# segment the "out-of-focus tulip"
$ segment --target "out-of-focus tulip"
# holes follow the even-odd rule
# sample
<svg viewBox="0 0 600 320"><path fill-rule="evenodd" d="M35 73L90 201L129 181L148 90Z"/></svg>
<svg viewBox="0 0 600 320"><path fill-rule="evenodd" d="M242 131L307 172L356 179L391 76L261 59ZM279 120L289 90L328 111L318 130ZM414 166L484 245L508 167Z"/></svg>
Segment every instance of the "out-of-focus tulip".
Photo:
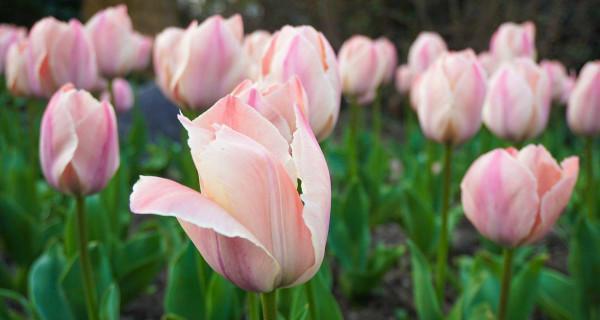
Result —
<svg viewBox="0 0 600 320"><path fill-rule="evenodd" d="M577 157L566 158L560 165L543 146L530 145L518 151L514 148L493 150L478 158L470 167L461 183L462 203L466 216L482 235L498 244L510 247L514 247L535 242L543 237L549 232L569 201L578 176L579 162Z"/></svg>
<svg viewBox="0 0 600 320"><path fill-rule="evenodd" d="M548 120L550 108L550 84L544 71L529 58L520 58L510 62L505 63L499 68L491 79L483 111L483 120L486 126L496 135L505 139L517 142L532 138L540 134L545 128Z"/></svg>
<svg viewBox="0 0 600 320"><path fill-rule="evenodd" d="M32 94L32 90L29 81L26 55L29 49L29 44L27 40L21 40L11 45L7 53L6 60L8 62L6 66L6 84L8 89L13 95L20 96L28 96Z"/></svg>
<svg viewBox="0 0 600 320"><path fill-rule="evenodd" d="M3 74L5 70L5 63L9 48L14 43L18 42L26 37L26 29L24 28L11 25L7 24L0 24L0 74Z"/></svg>
<svg viewBox="0 0 600 320"><path fill-rule="evenodd" d="M245 36L243 44L243 48L246 54L250 60L248 67L248 77L253 80L257 80L260 76L262 58L271 38L271 34L269 32L262 30L257 30L252 33Z"/></svg>
<svg viewBox="0 0 600 320"><path fill-rule="evenodd" d="M540 62L540 64L546 74L551 86L552 98L556 100L560 101L564 95L565 83L568 77L567 74L566 69L563 64L558 61L554 60L544 60Z"/></svg>
<svg viewBox="0 0 600 320"><path fill-rule="evenodd" d="M434 32L421 32L409 48L408 63L414 75L417 75L422 73L443 53L447 51L447 45L441 36Z"/></svg>
<svg viewBox="0 0 600 320"><path fill-rule="evenodd" d="M408 93L412 85L413 77L412 72L408 65L402 65L397 68L395 78L395 84L397 91L403 94Z"/></svg>
<svg viewBox="0 0 600 320"><path fill-rule="evenodd" d="M481 111L486 93L486 77L485 72L479 63L475 54L471 49L458 52L448 52L443 54L425 72L420 80L417 96L417 112L422 130L428 138L441 143L451 143L455 145L462 143L474 135L479 129L481 125Z"/></svg>
<svg viewBox="0 0 600 320"><path fill-rule="evenodd" d="M356 35L345 41L341 47L338 55L339 67L342 85L342 90L345 95L355 97L359 103L364 104L370 103L375 97L377 89L383 79L384 66L382 66L383 52L379 53L375 42L366 36Z"/></svg>
<svg viewBox="0 0 600 320"><path fill-rule="evenodd" d="M244 79L247 73L248 58L245 54L242 47L243 35L243 23L240 15L235 15L227 19L215 15L205 20L200 25L194 20L186 30L175 28L168 28L156 37L154 51L154 66L158 84L167 97L178 104L180 108L198 111L203 111L232 90Z"/></svg>
<svg viewBox="0 0 600 320"><path fill-rule="evenodd" d="M501 61L505 61L520 57L524 57L532 59L536 59L535 35L536 31L535 26L532 22L526 22L521 24L517 24L512 22L505 22L495 32L492 37L490 43L490 51L495 57Z"/></svg>
<svg viewBox="0 0 600 320"><path fill-rule="evenodd" d="M488 77L492 76L496 70L498 66L498 63L496 59L490 52L485 51L478 54L478 59L483 68L486 70Z"/></svg>
<svg viewBox="0 0 600 320"><path fill-rule="evenodd" d="M280 287L291 287L308 281L317 271L323 259L328 230L331 195L330 179L326 162L310 127L297 104L293 111L295 118L291 143L276 128L254 108L232 96L226 96L192 122L181 115L180 120L189 133L189 144L193 159L200 176L201 193L169 180L156 177L143 177L134 185L130 200L132 212L143 214L149 213L177 217L182 227L210 266L217 272L245 290L259 292L269 292Z"/></svg>
<svg viewBox="0 0 600 320"><path fill-rule="evenodd" d="M119 151L117 127L115 114L113 108L108 101L98 102L89 92L76 90L71 84L67 84L57 91L50 101L43 115L40 134L40 158L43 174L50 185L64 193L76 195L86 195L95 193L103 189L119 167Z"/></svg>
<svg viewBox="0 0 600 320"><path fill-rule="evenodd" d="M27 40L21 41L16 49L7 57L8 68L12 68L11 75L7 77L9 88L14 88L13 92L20 94L30 94L42 97L49 97L63 85L67 83L72 83L79 89L90 89L94 87L98 80L96 60L92 44L81 23L75 19L65 23L50 17L39 21L32 27ZM25 72L27 79L27 86L22 81ZM28 86L28 90L23 89Z"/></svg>
<svg viewBox="0 0 600 320"><path fill-rule="evenodd" d="M119 6L110 7L96 13L86 24L86 29L93 43L95 50L100 73L105 76L112 78L118 76L122 76L135 69L143 69L149 60L151 44L150 39L134 32L131 20L128 14L126 5L117 5Z"/></svg>
<svg viewBox="0 0 600 320"><path fill-rule="evenodd" d="M588 136L594 136L600 134L600 60L586 63L579 75L568 101L567 118L570 129L575 133Z"/></svg>
<svg viewBox="0 0 600 320"><path fill-rule="evenodd" d="M325 37L311 26L302 26L298 27L284 26L281 30L274 34L265 53L262 63L261 77L266 81L275 82L284 82L295 76L300 79L308 97L310 124L318 140L323 140L331 133L336 123L339 112L341 93L341 84L337 60L334 51Z"/></svg>
<svg viewBox="0 0 600 320"><path fill-rule="evenodd" d="M112 83L112 95L115 108L117 112L126 112L130 110L133 106L134 102L134 94L132 88L130 84L127 80L120 78L115 78Z"/></svg>
<svg viewBox="0 0 600 320"><path fill-rule="evenodd" d="M388 39L384 37L381 37L375 40L375 45L379 55L379 59L378 59L381 71L380 71L382 78L381 82L384 84L390 83L394 78L395 72L398 62L397 52L395 47L393 43Z"/></svg>
<svg viewBox="0 0 600 320"><path fill-rule="evenodd" d="M572 75L567 76L564 81L563 84L562 95L560 100L561 102L562 103L566 105L575 86L576 82L576 75L574 74L570 74Z"/></svg>

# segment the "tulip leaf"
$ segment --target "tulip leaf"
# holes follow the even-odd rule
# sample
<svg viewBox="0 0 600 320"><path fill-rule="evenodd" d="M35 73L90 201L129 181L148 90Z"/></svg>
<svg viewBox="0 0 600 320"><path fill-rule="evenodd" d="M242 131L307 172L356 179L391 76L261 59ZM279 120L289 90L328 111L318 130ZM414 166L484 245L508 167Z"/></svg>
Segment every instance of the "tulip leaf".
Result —
<svg viewBox="0 0 600 320"><path fill-rule="evenodd" d="M576 319L575 315L579 313L576 311L577 305L577 298L574 294L578 290L572 279L556 271L548 269L543 269L540 274L539 285L540 285L537 300L541 307L540 310L545 314L549 316L553 319Z"/></svg>
<svg viewBox="0 0 600 320"><path fill-rule="evenodd" d="M62 287L60 285L60 277L66 265L66 259L60 246L55 243L48 248L35 262L32 267L29 276L29 297L43 320L71 320L75 318L71 310L67 299Z"/></svg>
<svg viewBox="0 0 600 320"><path fill-rule="evenodd" d="M539 275L542 267L547 258L547 254L540 254L529 261L515 276L511 282L507 319L529 319L535 305L538 291Z"/></svg>
<svg viewBox="0 0 600 320"><path fill-rule="evenodd" d="M204 319L206 312L206 286L202 285L208 281L205 279L200 279L199 275L205 273L199 271L202 266L198 264L201 260L198 252L192 243L188 241L169 264L167 284L165 293L164 302L165 313L181 317L185 319Z"/></svg>
<svg viewBox="0 0 600 320"><path fill-rule="evenodd" d="M423 201L419 195L409 186L404 186L404 198L405 206L401 213L401 218L402 226L412 240L419 248L419 250L428 256L432 254L437 247L438 237L436 230L436 224L435 213L430 201Z"/></svg>
<svg viewBox="0 0 600 320"><path fill-rule="evenodd" d="M16 202L9 198L2 196L0 199L0 237L3 241L7 254L19 264L26 266L30 264L35 258L39 251L39 244L41 240L40 231L38 225L31 215L28 215L24 209Z"/></svg>
<svg viewBox="0 0 600 320"><path fill-rule="evenodd" d="M18 319L33 319L37 318L34 306L24 297L20 293L13 291L5 289L0 289L0 319L17 319L16 315L12 312L9 311L1 301L10 301L12 305L18 305L21 310L27 315L27 317L23 316L19 316Z"/></svg>
<svg viewBox="0 0 600 320"><path fill-rule="evenodd" d="M410 248L411 256L411 270L413 286L413 292L417 313L420 319L427 320L435 320L443 318L441 309L437 300L432 280L432 275L427 260L416 244L409 240L408 244Z"/></svg>
<svg viewBox="0 0 600 320"><path fill-rule="evenodd" d="M572 275L578 290L572 294L578 295L578 309L582 310L582 314L578 316L584 319L591 318L593 314L600 314L600 306L597 301L600 301L600 270L600 255L597 254L600 252L600 223L591 221L584 217L580 217L575 229L570 245L570 254L568 259L569 265L569 270Z"/></svg>
<svg viewBox="0 0 600 320"><path fill-rule="evenodd" d="M233 319L238 319L241 317L240 302L239 295L240 297L240 290L227 280L217 273L215 271L211 277L210 281L207 288L207 298L206 302L207 306L207 310L206 319L222 320Z"/></svg>
<svg viewBox="0 0 600 320"><path fill-rule="evenodd" d="M119 287L112 283L106 290L103 295L100 301L100 309L99 311L101 320L119 320L120 300Z"/></svg>

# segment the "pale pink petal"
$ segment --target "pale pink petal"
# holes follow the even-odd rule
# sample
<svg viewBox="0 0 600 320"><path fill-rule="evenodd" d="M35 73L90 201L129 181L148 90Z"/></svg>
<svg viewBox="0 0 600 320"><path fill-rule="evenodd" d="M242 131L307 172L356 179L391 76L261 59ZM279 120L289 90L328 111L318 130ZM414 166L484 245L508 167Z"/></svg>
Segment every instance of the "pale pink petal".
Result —
<svg viewBox="0 0 600 320"><path fill-rule="evenodd" d="M527 167L536 178L537 182L537 192L540 199L561 179L562 171L556 161L548 151L543 146L529 145L528 146L519 151L517 158L523 165Z"/></svg>

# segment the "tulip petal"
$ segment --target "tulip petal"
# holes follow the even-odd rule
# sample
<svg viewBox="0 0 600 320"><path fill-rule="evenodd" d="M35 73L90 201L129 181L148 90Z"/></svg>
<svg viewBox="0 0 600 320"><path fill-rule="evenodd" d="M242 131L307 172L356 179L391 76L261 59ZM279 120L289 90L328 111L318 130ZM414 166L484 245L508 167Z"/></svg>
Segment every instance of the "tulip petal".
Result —
<svg viewBox="0 0 600 320"><path fill-rule="evenodd" d="M537 192L540 199L561 179L562 174L561 169L549 152L542 146L529 145L520 151L517 157L518 160L529 169L536 178L537 182Z"/></svg>
<svg viewBox="0 0 600 320"><path fill-rule="evenodd" d="M282 269L282 273L279 286L284 286L294 281L314 263L314 255L310 232L305 225L302 218L302 203L296 188L296 182L291 179L279 159L257 142L225 125L221 125L215 133L216 137L205 149L199 158L198 169L203 194L224 208L227 212L255 235L279 263Z"/></svg>
<svg viewBox="0 0 600 320"><path fill-rule="evenodd" d="M279 273L280 267L262 243L246 228L238 221L213 201L194 190L167 179L152 177L141 176L139 181L134 185L130 200L131 211L140 214L154 214L177 217L182 226L212 268L245 289L256 291L268 291L272 290Z"/></svg>

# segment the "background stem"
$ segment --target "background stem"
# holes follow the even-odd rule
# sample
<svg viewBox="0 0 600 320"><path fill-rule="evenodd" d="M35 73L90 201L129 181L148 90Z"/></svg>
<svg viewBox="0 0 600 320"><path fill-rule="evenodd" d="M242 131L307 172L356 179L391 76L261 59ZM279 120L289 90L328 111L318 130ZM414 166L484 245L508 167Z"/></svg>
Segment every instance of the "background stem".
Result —
<svg viewBox="0 0 600 320"><path fill-rule="evenodd" d="M509 295L510 288L510 284L512 273L512 260L514 249L512 248L504 248L504 264L503 269L501 289L499 305L498 314L498 320L504 320L506 317L506 313Z"/></svg>
<svg viewBox="0 0 600 320"><path fill-rule="evenodd" d="M263 320L276 320L277 318L277 307L276 296L276 292L274 289L274 291L267 293L263 293L262 292L261 297L263 312Z"/></svg>
<svg viewBox="0 0 600 320"><path fill-rule="evenodd" d="M451 172L451 167L453 148L451 142L446 144L444 159L444 170L443 193L441 212L441 225L439 246L438 247L436 280L437 288L437 295L441 305L443 308L445 281L445 277L447 260L448 248L448 213L450 196Z"/></svg>
<svg viewBox="0 0 600 320"><path fill-rule="evenodd" d="M349 159L349 169L350 177L353 178L358 177L358 136L360 124L360 107L355 99L350 99L350 131L348 151Z"/></svg>
<svg viewBox="0 0 600 320"><path fill-rule="evenodd" d="M380 90L378 90L373 104L372 115L372 122L374 141L376 144L380 145L381 139L382 124L381 113L381 97Z"/></svg>
<svg viewBox="0 0 600 320"><path fill-rule="evenodd" d="M585 162L587 179L586 194L588 210L588 216L590 220L594 219L594 183L593 160L593 137L590 136L585 138Z"/></svg>
<svg viewBox="0 0 600 320"><path fill-rule="evenodd" d="M83 278L86 303L88 314L88 318L92 320L98 320L98 315L96 303L96 289L94 283L93 276L89 254L88 246L85 211L85 200L83 196L79 195L76 198L77 223L79 235L79 253L81 265L81 269Z"/></svg>
<svg viewBox="0 0 600 320"><path fill-rule="evenodd" d="M247 292L247 299L248 315L248 319L251 320L260 320L259 313L257 294L252 292Z"/></svg>

